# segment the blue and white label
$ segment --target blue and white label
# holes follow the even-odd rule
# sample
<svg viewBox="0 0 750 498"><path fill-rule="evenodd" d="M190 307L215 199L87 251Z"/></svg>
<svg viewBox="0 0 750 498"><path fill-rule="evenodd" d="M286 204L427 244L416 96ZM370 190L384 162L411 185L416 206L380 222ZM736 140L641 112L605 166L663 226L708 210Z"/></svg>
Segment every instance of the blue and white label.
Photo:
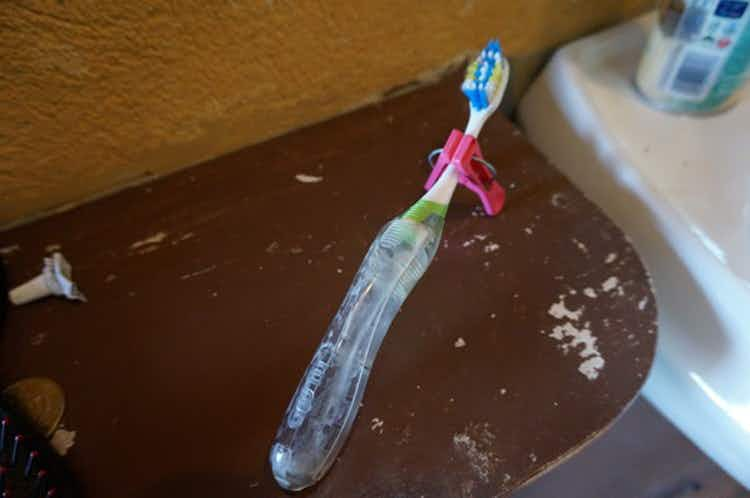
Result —
<svg viewBox="0 0 750 498"><path fill-rule="evenodd" d="M749 0L694 0L686 3L677 31L677 37L684 42L672 52L671 62L666 65L661 79L664 91L676 98L691 102L699 102L706 98L716 84L721 81L722 69L743 32L750 17L748 9Z"/></svg>

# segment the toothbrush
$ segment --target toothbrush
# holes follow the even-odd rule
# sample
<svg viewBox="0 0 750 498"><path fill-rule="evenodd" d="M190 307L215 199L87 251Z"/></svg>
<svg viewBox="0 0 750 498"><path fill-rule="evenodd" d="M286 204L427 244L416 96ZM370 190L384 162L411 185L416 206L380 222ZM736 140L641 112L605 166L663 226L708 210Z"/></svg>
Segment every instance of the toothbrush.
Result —
<svg viewBox="0 0 750 498"><path fill-rule="evenodd" d="M435 184L401 216L386 224L371 245L346 295L295 392L273 442L269 457L273 475L282 488L292 491L301 490L318 482L333 464L351 429L358 412L372 365L385 335L405 299L429 266L438 248L448 206L460 177L455 165L450 163ZM509 67L497 41L491 41L468 68L462 88L470 103L470 116L465 133L476 139L488 117L499 107L508 83Z"/></svg>

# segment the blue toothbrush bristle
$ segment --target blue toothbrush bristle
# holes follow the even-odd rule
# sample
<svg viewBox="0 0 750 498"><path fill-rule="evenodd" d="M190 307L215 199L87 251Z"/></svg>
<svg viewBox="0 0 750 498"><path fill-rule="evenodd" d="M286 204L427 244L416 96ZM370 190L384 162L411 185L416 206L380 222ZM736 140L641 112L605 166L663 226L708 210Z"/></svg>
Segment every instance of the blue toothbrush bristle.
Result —
<svg viewBox="0 0 750 498"><path fill-rule="evenodd" d="M476 60L469 65L466 72L466 76L462 86L462 91L468 99L472 107L478 110L482 110L488 107L494 94L498 89L499 76L502 69L502 50L498 40L490 40L486 47L482 50Z"/></svg>

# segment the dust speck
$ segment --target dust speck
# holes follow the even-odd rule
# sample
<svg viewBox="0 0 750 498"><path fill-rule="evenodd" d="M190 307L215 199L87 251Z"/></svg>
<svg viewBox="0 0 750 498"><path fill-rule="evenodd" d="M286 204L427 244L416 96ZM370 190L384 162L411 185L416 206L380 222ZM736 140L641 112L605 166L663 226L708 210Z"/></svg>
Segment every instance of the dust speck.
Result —
<svg viewBox="0 0 750 498"><path fill-rule="evenodd" d="M558 208L562 208L566 206L567 200L564 194L558 192L551 195L550 202L552 206Z"/></svg>
<svg viewBox="0 0 750 498"><path fill-rule="evenodd" d="M14 253L18 251L20 251L20 245L16 244L12 244L14 245L11 245L0 248L0 255L2 255L6 256Z"/></svg>
<svg viewBox="0 0 750 498"><path fill-rule="evenodd" d="M560 343L558 347L562 350L563 354L567 354L572 350L578 350L578 356L585 360L579 364L578 371L590 380L595 380L598 376L600 370L605 366L605 361L598 349L597 344L598 339L593 335L588 322L579 328L569 321L561 325L556 325L551 332L546 335Z"/></svg>
<svg viewBox="0 0 750 498"><path fill-rule="evenodd" d="M32 346L39 346L44 343L47 337L47 333L45 332L39 332L34 334L33 334L30 341Z"/></svg>
<svg viewBox="0 0 750 498"><path fill-rule="evenodd" d="M465 340L461 337L460 337L456 339L454 343L454 347L458 349L458 348L462 348L466 346L467 344Z"/></svg>
<svg viewBox="0 0 750 498"><path fill-rule="evenodd" d="M105 283L110 283L117 279L117 276L114 274L109 274L104 278Z"/></svg>
<svg viewBox="0 0 750 498"><path fill-rule="evenodd" d="M605 264L610 264L614 262L617 258L617 254L615 253L610 253L606 256L605 260Z"/></svg>
<svg viewBox="0 0 750 498"><path fill-rule="evenodd" d="M61 428L55 431L50 441L52 447L60 456L65 456L70 449L75 445L76 431L69 431Z"/></svg>
<svg viewBox="0 0 750 498"><path fill-rule="evenodd" d="M61 245L57 243L53 243L46 246L45 247L45 252L50 253L61 250L62 246Z"/></svg>
<svg viewBox="0 0 750 498"><path fill-rule="evenodd" d="M269 254L273 254L277 251L279 247L279 243L277 241L273 241L265 248L265 252Z"/></svg>

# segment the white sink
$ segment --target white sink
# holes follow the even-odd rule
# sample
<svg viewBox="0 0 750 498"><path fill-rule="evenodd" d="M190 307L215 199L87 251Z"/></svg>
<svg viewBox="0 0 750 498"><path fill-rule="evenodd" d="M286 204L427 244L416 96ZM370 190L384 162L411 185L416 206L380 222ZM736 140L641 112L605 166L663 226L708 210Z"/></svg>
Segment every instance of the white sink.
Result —
<svg viewBox="0 0 750 498"><path fill-rule="evenodd" d="M578 41L560 49L519 105L519 118L530 140L592 200L619 224L632 239L653 277L659 312L659 340L656 359L643 393L655 406L703 450L746 487L750 488L750 98L745 97L737 106L722 114L699 118L666 114L650 108L639 96L632 83L641 51L655 17L651 15Z"/></svg>

